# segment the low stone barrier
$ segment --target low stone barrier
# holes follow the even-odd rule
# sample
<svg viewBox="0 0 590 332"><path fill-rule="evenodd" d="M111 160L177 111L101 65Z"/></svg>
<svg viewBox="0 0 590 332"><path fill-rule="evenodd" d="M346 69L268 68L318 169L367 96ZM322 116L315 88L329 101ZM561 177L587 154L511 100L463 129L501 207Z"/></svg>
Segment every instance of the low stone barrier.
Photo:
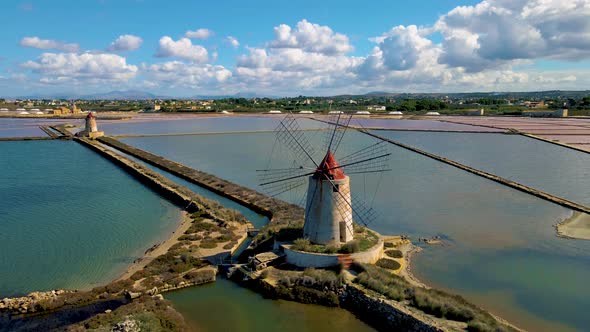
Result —
<svg viewBox="0 0 590 332"><path fill-rule="evenodd" d="M281 228L287 225L291 225L302 222L304 218L304 211L301 207L265 195L256 191L219 178L214 175L194 169L121 142L111 137L104 136L97 140L103 143L181 178L198 185L219 195L225 197L269 218L269 224L262 229L262 231ZM263 231L252 242L257 243L258 239L262 239Z"/></svg>

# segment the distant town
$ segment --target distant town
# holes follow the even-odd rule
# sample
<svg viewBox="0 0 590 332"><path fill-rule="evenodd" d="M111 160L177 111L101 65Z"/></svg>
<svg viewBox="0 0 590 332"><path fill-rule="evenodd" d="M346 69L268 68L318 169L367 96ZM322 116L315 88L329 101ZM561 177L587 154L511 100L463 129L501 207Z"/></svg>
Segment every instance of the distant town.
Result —
<svg viewBox="0 0 590 332"><path fill-rule="evenodd" d="M0 99L0 116L70 116L90 112L204 112L208 113L223 112L261 112L280 113L284 112L321 113L344 111L353 111L360 114L421 115L508 115L543 116L590 116L590 91L546 91L542 92L488 93L420 94L401 94L376 92L362 95L346 95L326 97L303 96L276 98L248 96L200 97L183 99L179 98L162 98L148 94L117 92L93 96L87 96L76 98L31 98Z"/></svg>

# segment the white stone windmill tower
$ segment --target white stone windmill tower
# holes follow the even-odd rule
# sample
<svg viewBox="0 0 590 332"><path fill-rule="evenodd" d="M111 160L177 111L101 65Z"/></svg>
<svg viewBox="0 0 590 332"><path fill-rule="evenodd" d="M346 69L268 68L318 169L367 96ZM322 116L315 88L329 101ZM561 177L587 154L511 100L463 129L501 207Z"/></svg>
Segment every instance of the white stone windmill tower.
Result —
<svg viewBox="0 0 590 332"><path fill-rule="evenodd" d="M306 135L297 122L297 118L290 114L281 121L275 132L278 142L290 153L294 160L292 168L258 170L262 186L272 197L308 184L305 203L305 220L303 230L303 236L316 244L339 246L354 239L353 221L366 226L375 218L373 210L351 193L349 174L377 173L387 171L389 154L382 140L340 158L340 164L335 157L352 118L352 114L346 115L339 114L329 119L324 142L325 147L320 154L320 159L316 157L314 146L307 139Z"/></svg>

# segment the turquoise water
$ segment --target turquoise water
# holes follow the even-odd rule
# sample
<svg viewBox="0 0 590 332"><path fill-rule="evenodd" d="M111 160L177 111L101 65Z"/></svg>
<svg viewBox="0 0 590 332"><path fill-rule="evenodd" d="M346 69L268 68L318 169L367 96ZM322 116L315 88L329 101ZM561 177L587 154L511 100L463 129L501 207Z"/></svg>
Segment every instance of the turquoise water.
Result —
<svg viewBox="0 0 590 332"><path fill-rule="evenodd" d="M374 131L374 133L474 167L574 201L586 205L590 205L590 154L580 152L519 135L456 133L397 132L393 131Z"/></svg>
<svg viewBox="0 0 590 332"><path fill-rule="evenodd" d="M161 169L146 163L139 159L108 146L108 148L146 167L162 175L172 181L187 188L196 193L206 198L213 200L227 208L234 209L241 213L252 223L254 227L259 228L265 226L269 222L268 218L253 211L244 206L237 203L225 197L219 195L195 184L187 181Z"/></svg>
<svg viewBox="0 0 590 332"><path fill-rule="evenodd" d="M0 284L0 297L20 295L35 290L46 290L58 288L82 288L107 282L117 277L136 258L142 255L147 248L166 237L177 225L181 211L104 158L74 142L52 141L30 142L0 142L0 169L2 173L0 180Z"/></svg>
<svg viewBox="0 0 590 332"><path fill-rule="evenodd" d="M570 210L389 144L388 149L392 153L390 164L393 171L383 175L351 175L351 187L374 207L380 215L371 227L384 234L407 234L413 237L441 236L448 245L441 247L427 247L413 262L414 270L419 277L434 285L463 295L520 326L533 330L584 330L590 323L584 308L590 307L590 288L585 280L590 279L590 241L558 239L552 225L571 214ZM254 170L267 168L275 140L271 133L252 134L131 138L122 140L127 143L255 189L260 189ZM351 133L343 144L350 150L372 143L366 135ZM273 153L271 167L289 167L289 160ZM302 192L295 191L281 198L294 203L302 203ZM547 183L549 191L566 190L560 183ZM500 163L509 156L500 154L488 157ZM321 142L321 134L309 133L315 142ZM502 135L489 135L490 144ZM473 153L491 153L489 149ZM517 139L509 144L520 144ZM507 144L504 140L496 144Z"/></svg>
<svg viewBox="0 0 590 332"><path fill-rule="evenodd" d="M190 288L166 294L165 297L173 302L176 309L182 314L189 325L194 331L233 331L237 332L256 331L270 331L299 332L303 331L316 332L330 331L351 332L375 331L350 313L342 309L330 308L314 305L306 305L294 302L267 300L252 291L241 287L227 280L221 279L215 283L194 288Z"/></svg>

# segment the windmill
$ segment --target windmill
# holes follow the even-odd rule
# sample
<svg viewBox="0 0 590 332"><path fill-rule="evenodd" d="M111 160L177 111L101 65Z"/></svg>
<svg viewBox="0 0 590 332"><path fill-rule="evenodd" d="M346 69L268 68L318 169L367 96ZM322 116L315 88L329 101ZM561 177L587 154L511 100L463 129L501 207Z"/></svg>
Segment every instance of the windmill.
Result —
<svg viewBox="0 0 590 332"><path fill-rule="evenodd" d="M293 114L289 114L282 120L274 131L277 141L283 150L287 152L292 160L292 167L284 168L258 170L260 185L272 197L307 185L305 200L305 219L303 229L303 236L316 244L339 246L354 239L353 222L366 226L375 219L375 211L351 191L349 175L387 172L389 154L383 140L340 157L343 140L352 119L352 114L337 113L326 122L328 126L325 130L323 146L320 150L316 150L317 146L311 143ZM338 155L340 162L336 161Z"/></svg>

